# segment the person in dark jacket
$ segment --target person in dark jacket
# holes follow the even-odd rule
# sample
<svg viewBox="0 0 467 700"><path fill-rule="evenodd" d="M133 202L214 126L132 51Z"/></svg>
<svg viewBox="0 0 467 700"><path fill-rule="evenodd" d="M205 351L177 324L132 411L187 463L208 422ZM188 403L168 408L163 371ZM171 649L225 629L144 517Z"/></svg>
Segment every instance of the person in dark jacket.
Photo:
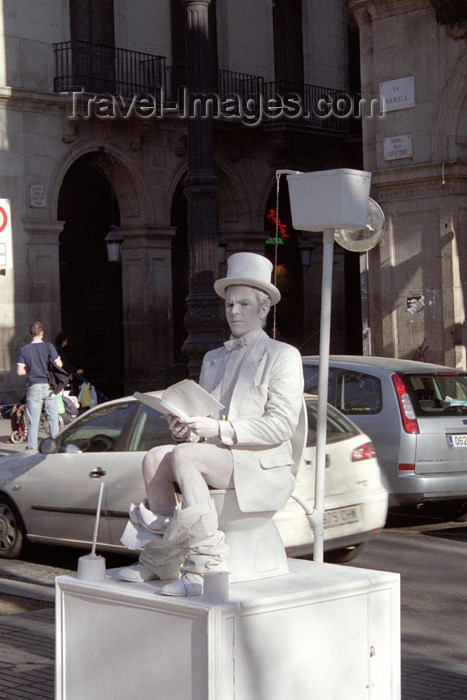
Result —
<svg viewBox="0 0 467 700"><path fill-rule="evenodd" d="M66 334L61 332L56 335L55 340L55 348L63 363L63 367L70 375L75 374L83 374L83 369L78 369L71 365L65 356L64 350L68 343L68 338Z"/></svg>

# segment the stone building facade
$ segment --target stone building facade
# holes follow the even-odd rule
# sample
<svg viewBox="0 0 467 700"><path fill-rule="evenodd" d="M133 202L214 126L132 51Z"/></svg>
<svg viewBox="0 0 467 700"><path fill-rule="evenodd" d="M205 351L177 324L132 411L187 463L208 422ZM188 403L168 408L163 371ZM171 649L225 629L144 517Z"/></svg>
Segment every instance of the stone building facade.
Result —
<svg viewBox="0 0 467 700"><path fill-rule="evenodd" d="M467 287L467 4L448 0L349 0L347 7L359 26L360 38L362 94L384 101L383 114L377 119L362 119L364 169L372 171L373 196L381 205L386 215L387 229L383 242L369 254L369 291L371 343L371 354L427 360L466 369L466 349L465 304Z"/></svg>
<svg viewBox="0 0 467 700"><path fill-rule="evenodd" d="M179 99L185 67L184 3L165 0L36 0L11 0L3 5L0 39L0 199L10 200L14 266L0 273L0 401L18 400L25 384L14 374L18 350L27 340L30 321L42 320L49 340L61 330L69 334L68 359L85 370L85 376L107 395L162 387L179 376L187 277L187 224L183 181L187 171L187 123ZM274 255L268 239L281 238L277 279L283 293L278 329L306 353L318 350L320 255L318 234L311 268L301 268L299 247L304 235L291 229L285 184L281 186L279 212L276 207L276 170L286 168L305 171L339 167L361 168L361 142L352 120L334 111L340 94L349 95L349 19L344 0L247 0L233 3L211 0L209 14L213 92L221 98L232 94L240 96L239 113L215 114L213 121L214 161L219 184L219 236L227 245L227 255L242 249ZM342 251L336 253L333 350L358 350L360 341L359 280L358 263ZM258 114L259 99L300 95L300 112ZM107 262L104 238L113 224L123 237L120 263ZM350 306L345 289L358 290ZM157 105L164 95L163 114Z"/></svg>

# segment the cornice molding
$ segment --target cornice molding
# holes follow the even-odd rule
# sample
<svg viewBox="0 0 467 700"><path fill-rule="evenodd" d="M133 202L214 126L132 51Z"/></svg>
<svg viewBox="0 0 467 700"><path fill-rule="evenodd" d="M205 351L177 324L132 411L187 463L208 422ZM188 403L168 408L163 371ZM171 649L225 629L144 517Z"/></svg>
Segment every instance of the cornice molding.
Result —
<svg viewBox="0 0 467 700"><path fill-rule="evenodd" d="M377 191L377 200L382 203L394 200L453 195L465 195L466 191L465 179L467 181L467 162L447 162L445 163L434 163L411 166L404 168L394 168L374 171L372 175L372 184Z"/></svg>
<svg viewBox="0 0 467 700"><path fill-rule="evenodd" d="M372 20L384 18L399 14L418 11L424 9L430 9L436 18L430 0L347 0L347 6L349 11L354 17L359 24L368 16Z"/></svg>
<svg viewBox="0 0 467 700"><path fill-rule="evenodd" d="M158 248L162 248L171 247L173 238L176 232L176 227L158 227L146 226L138 228L131 228L121 225L118 230L124 239L124 249L128 252L131 250L137 250L145 247Z"/></svg>
<svg viewBox="0 0 467 700"><path fill-rule="evenodd" d="M53 221L41 219L23 219L23 224L24 228L28 233L45 234L55 233L60 234L63 230L66 221Z"/></svg>
<svg viewBox="0 0 467 700"><path fill-rule="evenodd" d="M22 112L28 109L35 112L39 106L46 108L55 108L58 106L66 105L68 99L66 94L59 94L50 92L35 91L4 86L0 86L0 108L4 108L17 105Z"/></svg>
<svg viewBox="0 0 467 700"><path fill-rule="evenodd" d="M62 232L66 221L60 221L22 219L22 221L24 230L27 235L31 237L28 243L32 245L51 245L56 246L58 251L59 236Z"/></svg>

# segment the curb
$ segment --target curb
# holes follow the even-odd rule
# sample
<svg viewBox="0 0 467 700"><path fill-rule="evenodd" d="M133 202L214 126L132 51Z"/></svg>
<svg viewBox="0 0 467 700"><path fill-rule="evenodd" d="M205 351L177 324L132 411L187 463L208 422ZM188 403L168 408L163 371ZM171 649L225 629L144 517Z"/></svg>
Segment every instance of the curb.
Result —
<svg viewBox="0 0 467 700"><path fill-rule="evenodd" d="M55 588L48 585L35 584L3 578L4 579L0 579L0 594L16 596L53 603L55 603Z"/></svg>

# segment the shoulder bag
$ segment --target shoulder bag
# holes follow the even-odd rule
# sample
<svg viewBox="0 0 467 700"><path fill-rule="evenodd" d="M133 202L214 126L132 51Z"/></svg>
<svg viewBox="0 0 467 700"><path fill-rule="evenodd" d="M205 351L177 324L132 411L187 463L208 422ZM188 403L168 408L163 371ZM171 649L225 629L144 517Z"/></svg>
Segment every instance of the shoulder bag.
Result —
<svg viewBox="0 0 467 700"><path fill-rule="evenodd" d="M52 360L50 352L50 345L48 342L48 353L47 366L49 378L49 385L53 393L58 394L69 384L69 376L65 369L59 366Z"/></svg>

